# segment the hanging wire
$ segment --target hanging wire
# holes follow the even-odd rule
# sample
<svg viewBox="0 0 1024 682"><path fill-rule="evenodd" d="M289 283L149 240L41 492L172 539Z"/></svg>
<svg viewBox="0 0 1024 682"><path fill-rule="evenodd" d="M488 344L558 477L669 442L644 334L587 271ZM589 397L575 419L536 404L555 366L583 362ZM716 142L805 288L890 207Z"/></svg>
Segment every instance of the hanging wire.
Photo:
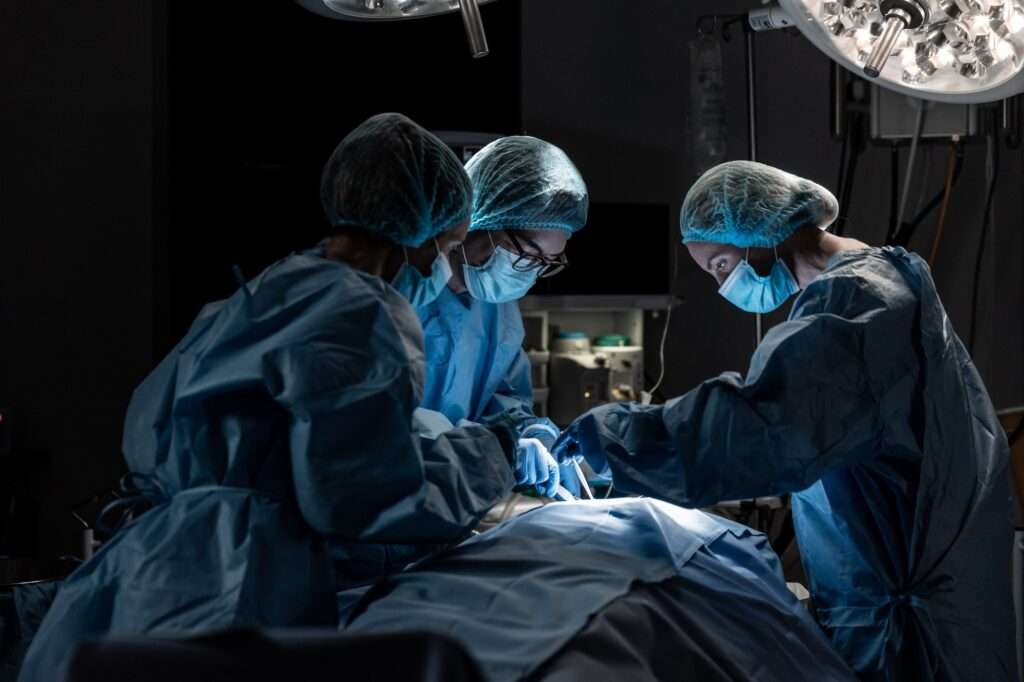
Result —
<svg viewBox="0 0 1024 682"><path fill-rule="evenodd" d="M917 158L917 154L924 127L925 115L925 103L918 100L918 108L915 126L915 131L911 144L906 173L895 218L890 227L890 234L886 244L893 245L899 243L904 231L904 221L912 183L916 176L914 172ZM898 147L893 146L893 173L894 189L897 185L898 169Z"/></svg>
<svg viewBox="0 0 1024 682"><path fill-rule="evenodd" d="M956 173L958 150L959 144L955 139L950 146L950 150L944 194L936 233L928 261L929 267L934 267L939 249L943 238L948 210Z"/></svg>
<svg viewBox="0 0 1024 682"><path fill-rule="evenodd" d="M670 304L667 308L666 313L666 317L659 348L659 362L660 366L659 373L657 380L649 392L653 396L660 388L664 379L666 370L665 363L665 349L674 305Z"/></svg>
<svg viewBox="0 0 1024 682"><path fill-rule="evenodd" d="M989 226L991 222L994 197L998 177L999 155L994 131L987 136L987 144L986 169L988 176L988 186L984 212L980 233L974 272L970 328L968 348L972 356L975 349L981 276L983 260L985 252ZM993 120L993 130L996 124Z"/></svg>
<svg viewBox="0 0 1024 682"><path fill-rule="evenodd" d="M654 385L646 394L645 401L649 398L653 398L654 394L659 390L662 384L666 373L665 350L667 339L669 332L673 309L677 302L673 300L667 307L666 312L666 317L659 348L659 375ZM678 247L674 247L672 251L672 282L673 286L678 280L679 264Z"/></svg>
<svg viewBox="0 0 1024 682"><path fill-rule="evenodd" d="M934 210L940 207L946 197L946 193L943 186L933 197L910 223L905 225L894 245L899 246L907 246L917 230ZM964 147L957 139L955 149L955 163L952 181L951 191L956 188L962 175L964 164Z"/></svg>
<svg viewBox="0 0 1024 682"><path fill-rule="evenodd" d="M919 101L914 136L912 140L905 179L899 207L898 215L896 224L898 230L902 226L912 183L915 177L914 173L917 154L919 145L923 131L925 116L925 107L924 102Z"/></svg>

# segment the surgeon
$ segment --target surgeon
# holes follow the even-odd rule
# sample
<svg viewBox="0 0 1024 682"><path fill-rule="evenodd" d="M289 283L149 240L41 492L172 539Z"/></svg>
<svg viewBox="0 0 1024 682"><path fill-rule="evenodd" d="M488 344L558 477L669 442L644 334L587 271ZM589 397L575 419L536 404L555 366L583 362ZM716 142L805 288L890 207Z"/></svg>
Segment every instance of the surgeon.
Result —
<svg viewBox="0 0 1024 682"><path fill-rule="evenodd" d="M513 421L519 433L517 481L551 497L561 482L578 495L578 483L570 465L560 469L549 451L560 431L551 420L534 416L530 361L523 349L524 329L517 303L539 279L555 275L568 265L565 253L568 240L587 223L588 191L579 172L562 149L535 137L513 136L496 140L477 153L465 166L474 187L469 236L451 258L453 274L448 286L433 300L416 309L424 328L428 373L423 406L442 413L455 424L463 420L474 422L502 416Z"/></svg>
<svg viewBox="0 0 1024 682"><path fill-rule="evenodd" d="M561 459L581 452L597 471L609 470L619 490L654 496L694 508L725 500L791 493L798 541L820 623L844 659L866 680L1015 680L1014 627L1008 555L1012 540L1008 519L1007 444L984 385L946 315L926 264L901 248L876 248L824 232L837 216L836 197L817 184L762 164L732 161L707 171L686 194L681 214L682 238L695 262L715 280L719 294L747 313L770 313L796 295L788 321L770 330L756 350L745 376L728 372L661 406L610 403L588 412L571 425L554 449Z"/></svg>
<svg viewBox="0 0 1024 682"><path fill-rule="evenodd" d="M388 114L368 119L341 142L325 168L324 201L331 227L326 240L310 252L292 255L272 265L228 299L206 306L185 337L137 389L128 408L123 444L126 462L153 507L116 535L66 581L37 633L20 674L21 682L47 682L62 679L76 642L108 635L183 635L227 627L335 626L335 578L325 542L453 542L465 537L486 511L513 488L515 432L509 426L472 426L423 439L417 433L414 412L422 398L424 368L421 329L409 302L446 283L447 254L460 246L468 225L471 195L469 180L457 159L439 140L403 116Z"/></svg>

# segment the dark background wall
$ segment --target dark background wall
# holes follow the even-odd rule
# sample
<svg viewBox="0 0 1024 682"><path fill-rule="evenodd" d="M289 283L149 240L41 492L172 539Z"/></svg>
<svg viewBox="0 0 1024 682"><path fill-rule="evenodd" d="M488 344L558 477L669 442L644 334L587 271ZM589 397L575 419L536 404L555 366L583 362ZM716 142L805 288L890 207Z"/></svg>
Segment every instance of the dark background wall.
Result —
<svg viewBox="0 0 1024 682"><path fill-rule="evenodd" d="M159 7L149 2L114 0L102 3L8 2L0 4L0 254L0 402L9 408L16 443L22 449L17 461L32 472L29 479L40 503L41 552L50 555L77 550L69 505L116 480L122 468L118 446L125 403L135 385L154 362L154 313L161 308L155 281L158 198L156 188L157 78ZM14 477L15 465L0 457L0 477Z"/></svg>
<svg viewBox="0 0 1024 682"><path fill-rule="evenodd" d="M385 25L339 21L314 15L290 1L250 3L242 13L231 3L171 3L170 28L171 172L171 341L178 339L203 303L227 295L237 286L230 269L237 262L250 277L288 252L312 246L323 236L325 224L319 200L319 172L337 143L356 125L371 115L386 111L402 112L427 128L515 133L520 127L519 80L520 31L518 2L500 2L481 8L493 55L483 60L471 60L461 19L457 14Z"/></svg>
<svg viewBox="0 0 1024 682"><path fill-rule="evenodd" d="M701 14L742 12L756 4L745 0L722 0L702 3L667 0L600 3L600 12L591 0L522 0L525 49L523 53L523 123L528 131L562 145L579 166L596 201L669 203L676 217L684 194L697 175L686 127L690 113L690 42ZM842 144L832 140L829 128L830 61L801 36L782 31L757 35L759 159L836 189ZM1003 149L994 221L982 270L976 357L998 408L1024 404L1024 202L1021 152ZM680 248L680 270L675 292L686 300L675 310L670 330L664 394L675 396L720 371L745 369L755 336L753 319L715 295L713 283ZM957 186L934 276L958 333L966 339L971 321L972 282L985 193L984 140L968 143L963 177ZM873 146L862 158L856 178L846 234L876 244L884 242L889 218L890 150ZM747 146L743 35L734 34L734 41L724 46L729 158L746 158ZM942 188L947 160L946 145L921 154L921 184L913 185L911 207L924 187L930 196ZM918 233L908 248L928 254L934 234L934 216ZM906 166L907 148L901 151L901 169ZM657 355L648 354L648 367Z"/></svg>
<svg viewBox="0 0 1024 682"><path fill-rule="evenodd" d="M674 215L695 171L688 140L690 40L699 10L723 12L748 9L753 1L503 0L483 8L493 54L483 62L470 60L458 16L381 26L333 21L306 12L287 0L249 4L111 0L82 7L46 2L0 4L0 272L0 405L13 410L16 441L40 467L29 480L41 502L38 554L53 555L77 550L69 504L113 483L123 468L119 450L122 417L133 387L180 336L202 303L228 294L236 287L229 268L238 263L250 275L291 250L314 244L323 228L317 192L320 167L345 132L372 113L396 109L432 128L534 133L564 147L582 169L596 202L670 203ZM835 187L840 149L828 132L829 62L799 36L777 33L758 36L761 159ZM998 406L1024 403L1021 153L1004 151L995 222L984 267L977 358ZM682 257L675 291L686 299L672 318L665 394L677 394L720 370L744 368L752 346L752 321L715 295L710 279ZM935 273L956 328L966 334L983 193L983 145L971 143ZM865 154L856 182L848 232L867 241L881 241L888 218L889 151L880 147ZM746 155L742 43L725 47L730 158ZM937 149L930 157L929 193L939 189L946 152ZM600 253L571 253L573 259L610 257L615 245ZM930 227L910 247L928 250ZM0 477L13 469L0 459Z"/></svg>

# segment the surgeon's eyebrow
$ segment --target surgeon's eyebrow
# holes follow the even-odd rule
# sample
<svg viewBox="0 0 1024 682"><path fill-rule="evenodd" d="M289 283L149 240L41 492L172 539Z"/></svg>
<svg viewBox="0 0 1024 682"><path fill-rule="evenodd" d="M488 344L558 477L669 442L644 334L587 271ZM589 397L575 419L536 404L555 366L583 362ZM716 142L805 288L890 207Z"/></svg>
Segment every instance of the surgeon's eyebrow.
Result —
<svg viewBox="0 0 1024 682"><path fill-rule="evenodd" d="M537 255L544 255L544 251L537 243L525 236L520 236L520 239L525 242L528 246L532 247Z"/></svg>
<svg viewBox="0 0 1024 682"><path fill-rule="evenodd" d="M713 261L725 254L725 250L721 250L711 255L708 259L706 266L706 270L713 273L712 263Z"/></svg>

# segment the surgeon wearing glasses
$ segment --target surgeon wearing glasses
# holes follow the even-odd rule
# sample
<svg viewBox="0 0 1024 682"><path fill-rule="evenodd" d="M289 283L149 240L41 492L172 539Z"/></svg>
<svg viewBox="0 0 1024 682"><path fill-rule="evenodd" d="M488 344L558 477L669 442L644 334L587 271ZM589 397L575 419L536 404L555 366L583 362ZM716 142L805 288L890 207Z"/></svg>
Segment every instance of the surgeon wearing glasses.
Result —
<svg viewBox="0 0 1024 682"><path fill-rule="evenodd" d="M561 469L548 451L560 432L550 420L534 416L530 362L523 349L524 329L516 301L525 295L538 279L553 276L568 266L566 250L570 237L587 223L588 192L581 175L566 154L556 146L533 137L513 136L495 141L476 154L465 167L473 184L473 205L469 233L462 246L451 253L451 275L431 300L419 300L416 310L424 328L428 373L423 407L443 413L454 425L464 420L475 422L500 420L512 425L520 436L514 474L517 484L551 497L561 482L575 493L577 484L569 474L571 467Z"/></svg>

